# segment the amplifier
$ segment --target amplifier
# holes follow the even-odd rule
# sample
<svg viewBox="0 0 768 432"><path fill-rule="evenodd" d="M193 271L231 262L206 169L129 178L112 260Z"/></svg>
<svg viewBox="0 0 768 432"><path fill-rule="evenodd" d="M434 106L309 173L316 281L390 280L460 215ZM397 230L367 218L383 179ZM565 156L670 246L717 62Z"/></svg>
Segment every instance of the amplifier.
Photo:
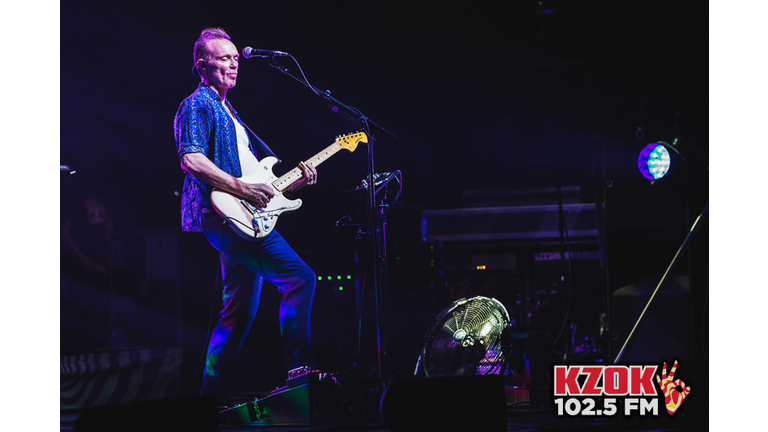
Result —
<svg viewBox="0 0 768 432"><path fill-rule="evenodd" d="M475 241L522 239L551 239L560 237L559 226L559 205L532 205L525 206L426 210L422 212L421 225L422 242ZM598 237L598 218L596 206L592 203L563 204L565 222L569 237Z"/></svg>
<svg viewBox="0 0 768 432"><path fill-rule="evenodd" d="M579 251L565 252L564 254L565 260L594 259L601 259L601 255L599 251L594 250L592 251ZM541 252L534 255L534 261L558 261L564 258L560 252Z"/></svg>

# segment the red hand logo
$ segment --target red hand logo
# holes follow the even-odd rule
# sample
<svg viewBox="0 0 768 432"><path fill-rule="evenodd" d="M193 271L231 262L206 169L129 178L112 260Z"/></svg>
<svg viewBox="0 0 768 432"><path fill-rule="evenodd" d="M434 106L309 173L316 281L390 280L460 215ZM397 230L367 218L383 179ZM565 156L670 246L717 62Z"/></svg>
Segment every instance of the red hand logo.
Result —
<svg viewBox="0 0 768 432"><path fill-rule="evenodd" d="M678 363L676 359L668 377L666 370L667 366L665 361L663 367L661 379L657 374L656 378L659 385L665 396L665 402L668 412L670 415L675 413L682 403L684 399L690 392L690 387L685 385L680 379L674 380L674 377ZM682 390L677 390L678 385Z"/></svg>

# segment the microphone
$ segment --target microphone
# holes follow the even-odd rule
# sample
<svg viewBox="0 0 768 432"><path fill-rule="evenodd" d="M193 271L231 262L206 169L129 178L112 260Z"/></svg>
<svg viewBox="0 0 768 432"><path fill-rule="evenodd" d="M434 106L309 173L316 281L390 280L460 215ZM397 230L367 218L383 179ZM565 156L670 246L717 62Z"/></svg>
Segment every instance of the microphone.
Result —
<svg viewBox="0 0 768 432"><path fill-rule="evenodd" d="M242 55L246 58L262 57L289 56L289 54L284 52L272 50L268 50L256 49L249 47L245 47L242 51Z"/></svg>
<svg viewBox="0 0 768 432"><path fill-rule="evenodd" d="M397 172L386 172L382 173L374 173L374 179L375 187L378 187L391 181L397 174ZM368 182L367 177L361 180L361 184L351 191L364 190L368 189Z"/></svg>

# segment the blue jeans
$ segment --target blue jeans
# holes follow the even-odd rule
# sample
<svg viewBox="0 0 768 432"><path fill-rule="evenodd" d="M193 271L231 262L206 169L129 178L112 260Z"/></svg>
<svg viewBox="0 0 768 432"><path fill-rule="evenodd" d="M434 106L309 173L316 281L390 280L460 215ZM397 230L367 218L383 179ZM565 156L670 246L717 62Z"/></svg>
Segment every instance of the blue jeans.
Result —
<svg viewBox="0 0 768 432"><path fill-rule="evenodd" d="M285 371L301 366L315 366L311 335L310 320L311 307L316 284L316 275L298 256L277 231L273 231L260 241L247 241L239 236L216 214L204 218L203 228L207 239L221 254L223 293L223 308L209 343L201 394L213 394L222 399L227 397L231 381L237 378L228 375L228 371L238 355L254 319L259 303L263 281L267 281L275 285L283 296L279 312L283 362Z"/></svg>

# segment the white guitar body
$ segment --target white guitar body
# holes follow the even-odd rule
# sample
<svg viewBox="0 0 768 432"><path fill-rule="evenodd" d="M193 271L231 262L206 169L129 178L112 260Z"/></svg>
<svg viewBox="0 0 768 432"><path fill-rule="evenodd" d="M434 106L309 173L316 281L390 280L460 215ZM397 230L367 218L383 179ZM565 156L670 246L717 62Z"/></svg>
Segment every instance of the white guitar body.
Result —
<svg viewBox="0 0 768 432"><path fill-rule="evenodd" d="M300 199L291 200L282 195L285 189L304 175L298 166L279 178L275 177L272 170L273 166L278 162L277 158L269 156L260 161L255 169L248 173L244 173L240 180L248 184L261 183L270 185L276 192L265 208L257 210L252 204L241 198L215 188L211 193L211 201L215 210L224 217L232 229L241 237L247 240L256 240L264 237L273 231L279 216L284 212L296 210L301 207L302 203ZM358 142L367 142L367 137L365 133L361 132L338 137L333 144L306 161L315 167L340 150L354 151Z"/></svg>
<svg viewBox="0 0 768 432"><path fill-rule="evenodd" d="M291 200L285 197L281 191L276 191L273 197L265 208L258 210L251 204L245 200L220 190L214 189L211 193L211 201L216 211L225 218L232 229L239 235L248 241L262 238L269 234L274 228L280 215L284 212L296 210L301 207L302 203L300 199ZM257 183L270 184L277 179L273 173L272 168L279 161L275 158L270 156L260 161L257 168L250 173L239 178L246 183Z"/></svg>

